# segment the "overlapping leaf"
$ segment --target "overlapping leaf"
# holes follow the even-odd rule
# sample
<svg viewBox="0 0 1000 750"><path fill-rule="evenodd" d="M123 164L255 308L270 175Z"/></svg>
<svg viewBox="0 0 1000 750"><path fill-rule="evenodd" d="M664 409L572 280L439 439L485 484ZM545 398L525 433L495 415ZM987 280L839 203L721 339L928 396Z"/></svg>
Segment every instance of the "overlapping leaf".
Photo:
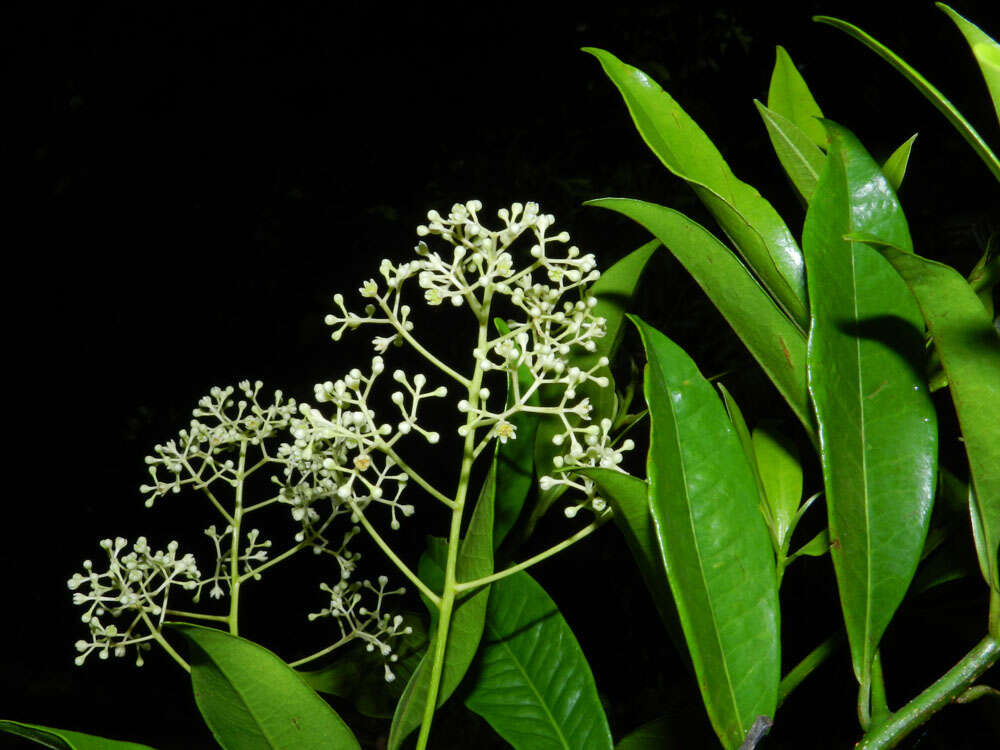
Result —
<svg viewBox="0 0 1000 750"><path fill-rule="evenodd" d="M939 2L935 4L948 15L960 30L968 43L972 52L978 63L991 97L999 121L1000 119L1000 45L977 26L943 3Z"/></svg>
<svg viewBox="0 0 1000 750"><path fill-rule="evenodd" d="M348 727L325 701L276 655L259 645L216 629L178 623L171 628L189 642L192 686L196 703L205 721L218 743L227 750L316 750L333 747L360 750L360 745Z"/></svg>
<svg viewBox="0 0 1000 750"><path fill-rule="evenodd" d="M806 205L812 196L825 160L825 154L801 128L783 115L772 110L755 100L754 102L765 124L771 142L779 161ZM816 125L821 127L817 121Z"/></svg>
<svg viewBox="0 0 1000 750"><path fill-rule="evenodd" d="M539 584L526 573L520 572L492 584L482 646L476 660L476 678L466 699L466 706L480 715L516 750L612 750L612 738L589 666L572 632L553 601Z"/></svg>
<svg viewBox="0 0 1000 750"><path fill-rule="evenodd" d="M795 66L787 51L780 44L776 49L776 58L769 86L767 107L788 120L802 130L817 147L825 149L827 140L826 133L818 118L822 118L823 114L803 78Z"/></svg>
<svg viewBox="0 0 1000 750"><path fill-rule="evenodd" d="M650 504L659 546L707 711L716 732L725 747L738 748L758 715L773 716L776 704L780 662L779 617L774 557L768 532L757 507L758 495L752 471L719 397L688 356L668 338L634 317L648 355L644 386L652 423L648 464Z"/></svg>
<svg viewBox="0 0 1000 750"><path fill-rule="evenodd" d="M803 234L813 319L809 339L809 386L817 414L833 558L855 673L862 685L869 685L872 662L881 636L905 594L918 562L932 507L937 456L936 416L923 373L923 323L909 290L885 259L869 246L842 239L851 232L872 232L910 250L910 235L896 196L880 169L849 130L826 121L830 139L827 163L807 215Z"/></svg>
<svg viewBox="0 0 1000 750"><path fill-rule="evenodd" d="M8 720L0 720L0 732L26 739L53 750L154 750L150 746L129 742L108 739L74 731L41 726Z"/></svg>

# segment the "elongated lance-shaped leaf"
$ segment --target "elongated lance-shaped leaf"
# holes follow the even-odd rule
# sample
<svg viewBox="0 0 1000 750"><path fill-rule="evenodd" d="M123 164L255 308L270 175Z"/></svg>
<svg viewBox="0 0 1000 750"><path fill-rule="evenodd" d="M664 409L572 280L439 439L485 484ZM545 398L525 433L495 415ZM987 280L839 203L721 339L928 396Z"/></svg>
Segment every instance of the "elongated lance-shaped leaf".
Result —
<svg viewBox="0 0 1000 750"><path fill-rule="evenodd" d="M803 472L797 447L781 427L781 423L774 420L765 420L758 424L752 432L752 440L759 473L765 492L765 496L775 527L775 533L780 546L785 549L796 524L797 514L802 500L803 482Z"/></svg>
<svg viewBox="0 0 1000 750"><path fill-rule="evenodd" d="M614 469L592 468L578 472L595 481L614 513L614 521L625 539L667 632L683 662L693 673L693 669L674 601L667 578L654 527L648 499L648 482Z"/></svg>
<svg viewBox="0 0 1000 750"><path fill-rule="evenodd" d="M916 133L896 149L885 162L882 167L883 173L892 187L894 191L898 192L901 186L905 176L913 144L917 137Z"/></svg>
<svg viewBox="0 0 1000 750"><path fill-rule="evenodd" d="M26 739L53 750L154 750L150 746L129 742L114 740L73 731L42 726L7 720L0 720L0 733L5 733Z"/></svg>
<svg viewBox="0 0 1000 750"><path fill-rule="evenodd" d="M469 669L480 643L485 623L487 601L490 587L485 586L457 602L452 614L436 705L440 706L450 697ZM493 571L493 545L494 505L496 488L497 462L495 457L485 480L459 551L455 575L459 581L472 580L490 575ZM432 632L427 651L411 677L396 708L391 725L388 746L389 750L397 750L410 733L421 724L427 699L436 642L436 632ZM425 560L432 567L432 555ZM432 629L437 625L432 615ZM443 570L439 578L444 578Z"/></svg>
<svg viewBox="0 0 1000 750"><path fill-rule="evenodd" d="M978 520L982 531L977 546L985 580L1000 593L1000 575L997 558L1000 541L1000 338L988 313L972 288L960 274L950 266L911 254L892 246L882 245L877 248L897 271L912 292L929 330L946 374L969 461L973 492L971 507L974 523Z"/></svg>
<svg viewBox="0 0 1000 750"><path fill-rule="evenodd" d="M751 434L741 410L735 400L723 384L719 382L718 386L727 413L738 438L754 477L758 493L758 507L770 531L773 544L776 554L779 550L770 507L767 503L766 492L759 472Z"/></svg>
<svg viewBox="0 0 1000 750"><path fill-rule="evenodd" d="M659 239L687 270L721 313L784 398L811 437L815 436L813 419L808 400L806 380L806 336L783 312L730 249L702 226L673 209L633 199L606 198L587 202L592 205L616 211L639 223Z"/></svg>
<svg viewBox="0 0 1000 750"><path fill-rule="evenodd" d="M868 246L843 239L850 232L874 232L909 250L912 246L906 222L892 189L879 167L850 132L832 122L824 121L831 137L827 163L807 215L803 234L810 290L812 321L809 340L809 387L817 414L833 558L855 673L862 686L870 685L872 661L881 637L903 597L915 571L927 530L934 493L937 446L936 417L923 372L923 321L908 289L885 259Z"/></svg>
<svg viewBox="0 0 1000 750"><path fill-rule="evenodd" d="M819 120L824 115L786 49L779 45L776 49L776 58L769 86L767 108L782 116L799 127L818 148L825 149L827 140L826 132Z"/></svg>
<svg viewBox="0 0 1000 750"><path fill-rule="evenodd" d="M190 646L191 681L196 704L217 742L226 750L308 750L332 747L360 750L360 745L346 724L320 696L291 668L273 653L255 643L216 629L186 624L172 624L171 629L185 638Z"/></svg>
<svg viewBox="0 0 1000 750"><path fill-rule="evenodd" d="M768 108L758 101L753 100L764 122L771 142L779 161L806 205L812 196L825 160L825 154L799 126L779 113ZM817 120L817 126L822 127Z"/></svg>
<svg viewBox="0 0 1000 750"><path fill-rule="evenodd" d="M990 170L996 179L1000 180L1000 161L979 134L946 97L916 70L884 45L857 27L840 19L824 16L815 16L812 20L838 28L856 39L887 61L899 72L938 109L969 144Z"/></svg>
<svg viewBox="0 0 1000 750"><path fill-rule="evenodd" d="M482 646L476 658L475 677L465 702L467 707L481 716L516 750L612 750L612 737L590 668L578 643L556 605L540 585L523 571L493 583L490 594Z"/></svg>
<svg viewBox="0 0 1000 750"><path fill-rule="evenodd" d="M633 316L647 354L644 387L651 418L650 448L648 457L649 499L657 538L707 712L718 737L726 748L738 748L758 715L774 716L780 665L779 614L774 557L768 532L757 507L757 489L752 471L719 397L684 351L658 331Z"/></svg>
<svg viewBox="0 0 1000 750"><path fill-rule="evenodd" d="M624 63L603 49L584 48L598 59L605 72L621 93L640 135L666 168L688 183L713 215L754 273L796 324L805 329L808 317L802 253L787 226L771 205L756 189L737 178L709 138L675 100L644 72Z"/></svg>
<svg viewBox="0 0 1000 750"><path fill-rule="evenodd" d="M999 121L1000 121L1000 45L976 25L959 14L946 4L939 2L935 5L946 13L960 30L968 43L974 55L982 73L988 89Z"/></svg>
<svg viewBox="0 0 1000 750"><path fill-rule="evenodd" d="M660 244L659 240L652 240L633 251L606 270L592 286L590 292L598 301L592 314L606 320L606 335L596 341L596 350L589 352L578 347L569 355L569 365L588 371L603 357L613 360L622 340L625 315L638 287L644 270L652 255ZM565 453L565 448L557 446L551 440L566 429L559 415L547 415L540 420L535 441L535 465L538 476L552 475L555 471L554 460ZM578 388L578 395L590 398L592 409L590 417L592 423L597 424L604 418L614 419L615 393L613 387L601 388L591 381ZM528 533L566 489L565 485L557 485L547 490L538 489L538 499L527 524ZM557 388L552 396L548 390L542 395L542 402L547 405L549 401L559 401L562 392ZM609 367L597 372L613 381Z"/></svg>

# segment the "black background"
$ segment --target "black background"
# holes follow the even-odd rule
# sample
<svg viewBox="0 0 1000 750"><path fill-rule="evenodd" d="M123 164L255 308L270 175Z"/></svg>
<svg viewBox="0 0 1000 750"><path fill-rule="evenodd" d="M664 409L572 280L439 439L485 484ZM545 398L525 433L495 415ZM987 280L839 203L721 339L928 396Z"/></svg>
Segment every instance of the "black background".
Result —
<svg viewBox="0 0 1000 750"><path fill-rule="evenodd" d="M26 177L11 180L11 224L28 230L8 248L10 371L20 382L8 397L9 487L3 507L0 716L179 748L211 746L181 671L158 653L139 671L126 659L74 668L72 642L85 634L64 582L105 536L148 534L158 546L175 537L196 547L210 515L194 498L172 498L146 511L136 488L146 479L142 457L184 424L195 401L213 385L258 378L299 398L310 398L312 382L336 377L370 356L361 336L334 346L322 321L336 290L348 297L384 257L404 259L426 210L478 197L490 213L514 200L534 200L605 267L647 239L640 228L580 203L606 194L638 197L678 208L712 226L693 196L644 148L616 91L580 46L602 46L657 78L713 138L739 177L758 187L799 234L803 215L771 151L751 99L765 100L776 43L786 46L828 116L848 126L880 160L914 132L919 132L902 197L918 252L971 269L1000 213L991 175L935 110L882 61L843 34L809 21L814 12L839 15L872 32L933 80L994 145L998 130L981 78L960 35L931 3L807 1L790 6L734 2L466 5L309 4L33 4L4 24L9 109L4 154ZM615 531L611 527L536 571L565 614L590 660L616 737L686 701L679 724L701 721L693 684L686 681ZM752 421L782 408L730 331L678 265L661 254L649 271L639 311L689 350L707 375L735 368L725 379ZM890 704L897 707L953 663L980 636L985 619L983 587L970 581L900 616L886 637ZM853 674L843 651L789 699L764 747L847 747L857 739ZM248 598L249 635L291 658L321 647L327 637L303 615L322 606L317 570L301 564ZM793 566L783 591L786 668L834 629L839 617L828 559ZM945 709L904 747L991 747L1000 735L995 702ZM501 744L484 723L454 712L437 724L439 747ZM996 36L1000 28L996 2L955 1L954 6ZM417 554L430 512L404 526L402 545ZM556 515L542 526L540 541L561 539L574 527ZM366 554L367 576L382 571L375 550ZM438 319L439 343L447 349L454 333ZM462 727L464 740L449 739L447 722Z"/></svg>

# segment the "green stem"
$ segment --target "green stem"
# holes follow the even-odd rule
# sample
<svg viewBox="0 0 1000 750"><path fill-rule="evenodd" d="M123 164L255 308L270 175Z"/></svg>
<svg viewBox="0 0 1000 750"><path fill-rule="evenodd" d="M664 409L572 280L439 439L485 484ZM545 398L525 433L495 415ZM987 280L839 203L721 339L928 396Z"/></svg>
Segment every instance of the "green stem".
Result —
<svg viewBox="0 0 1000 750"><path fill-rule="evenodd" d="M309 541L303 541L290 548L273 558L261 564L259 567L251 569L250 571L239 576L239 581L241 584L251 578L255 577L265 570L281 562L305 548L309 545Z"/></svg>
<svg viewBox="0 0 1000 750"><path fill-rule="evenodd" d="M990 594L989 617L989 634L996 640L1000 641L1000 592L991 588Z"/></svg>
<svg viewBox="0 0 1000 750"><path fill-rule="evenodd" d="M918 696L865 735L855 750L880 750L894 747L911 732L925 722L936 712L958 698L990 667L1000 659L1000 641L988 635L968 653L960 662Z"/></svg>
<svg viewBox="0 0 1000 750"><path fill-rule="evenodd" d="M880 650L876 652L872 670L871 710L871 720L873 725L878 725L887 719L891 716L891 712L888 707L885 688L884 675L881 658Z"/></svg>
<svg viewBox="0 0 1000 750"><path fill-rule="evenodd" d="M177 617L181 617L189 619L193 619L228 623L229 619L228 616L218 615L213 615L177 610L171 609L167 609L165 614Z"/></svg>
<svg viewBox="0 0 1000 750"><path fill-rule="evenodd" d="M356 637L356 633L352 632L331 645L312 654L292 662L288 663L290 667L296 667L321 657L348 643Z"/></svg>
<svg viewBox="0 0 1000 750"><path fill-rule="evenodd" d="M239 572L239 558L241 531L241 526L243 511L243 493L245 481L245 472L247 452L247 440L242 440L240 446L240 452L235 495L235 505L232 517L232 528L230 550L230 608L228 618L229 631L233 635L238 635L238 624L239 590L242 581Z"/></svg>
<svg viewBox="0 0 1000 750"><path fill-rule="evenodd" d="M829 637L815 648L794 667L780 682L778 692L778 707L782 704L789 694L795 690L801 682L823 663L842 645L845 634L841 631Z"/></svg>
<svg viewBox="0 0 1000 750"><path fill-rule="evenodd" d="M141 617L149 629L152 636L161 647L187 672L191 672L190 666L165 639L160 631L153 625L145 611L141 611Z"/></svg>

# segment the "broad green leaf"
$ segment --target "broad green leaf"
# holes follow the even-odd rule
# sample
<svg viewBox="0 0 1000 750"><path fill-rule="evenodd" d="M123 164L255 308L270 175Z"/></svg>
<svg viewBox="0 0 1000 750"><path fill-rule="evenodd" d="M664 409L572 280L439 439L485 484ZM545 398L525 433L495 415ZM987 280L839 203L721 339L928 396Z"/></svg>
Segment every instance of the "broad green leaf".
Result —
<svg viewBox="0 0 1000 750"><path fill-rule="evenodd" d="M789 119L754 100L756 106L763 120L773 147L782 166L805 203L810 201L825 160L825 154L801 128ZM816 125L822 128L817 120Z"/></svg>
<svg viewBox="0 0 1000 750"><path fill-rule="evenodd" d="M603 356L613 361L624 334L623 326L625 315L638 287L644 270L653 253L660 245L659 240L652 240L630 253L606 270L592 286L590 292L598 301L593 311L594 315L606 319L606 335L596 342L597 347L593 353L581 349L570 353L569 365L585 370L592 368ZM539 424L535 445L535 463L537 476L555 474L554 459L565 453L565 448L554 445L551 439L566 429L562 421L556 414L542 418ZM615 419L614 409L615 397L613 387L601 388L589 381L578 389L580 397L589 397L592 405L591 422L597 424L604 418ZM528 523L529 534L537 522L566 490L565 485L558 485L548 490L538 490L538 499ZM562 390L558 388L543 395L543 402L562 400ZM608 376L613 384L610 369L598 373Z"/></svg>
<svg viewBox="0 0 1000 750"><path fill-rule="evenodd" d="M494 550L498 549L518 519L534 482L534 459L535 443L541 414L521 411L510 417L509 421L515 428L515 438L498 445L497 472L493 542ZM530 369L522 364L517 374L519 392L524 394L534 381ZM508 409L514 402L513 380L509 381L506 405ZM509 334L509 327L500 319L494 323L501 334ZM537 391L528 398L527 403L533 406L540 405Z"/></svg>
<svg viewBox="0 0 1000 750"><path fill-rule="evenodd" d="M993 588L1000 591L997 557L1000 540L1000 339L987 312L969 284L950 266L911 254L890 246L879 246L878 250L893 266L912 293L930 333L948 379L969 462L975 498L972 507L973 516L981 521L982 544L978 546L986 580Z"/></svg>
<svg viewBox="0 0 1000 750"><path fill-rule="evenodd" d="M31 740L38 744L53 750L153 750L150 746L129 742L113 740L73 731L42 726L7 720L0 720L0 733L5 733Z"/></svg>
<svg viewBox="0 0 1000 750"><path fill-rule="evenodd" d="M483 632L490 586L486 586L456 602L452 613L436 705L441 706L449 698L464 677L476 654ZM494 505L496 488L497 462L495 457L484 483L459 549L456 567L456 580L469 581L493 574L493 545ZM410 733L421 724L429 690L432 662L436 645L436 630L432 616L432 632L426 653L407 684L393 717L388 743L389 750L397 750Z"/></svg>
<svg viewBox="0 0 1000 750"><path fill-rule="evenodd" d="M673 209L633 199L608 198L590 201L586 204L617 211L643 226L661 241L688 271L718 309L787 402L812 438L815 433L806 382L806 338L803 332L791 322L735 255L705 228Z"/></svg>
<svg viewBox="0 0 1000 750"><path fill-rule="evenodd" d="M648 498L648 483L616 469L592 468L578 472L594 480L614 513L614 521L623 535L668 634L682 660L693 671L679 618L667 578L653 524Z"/></svg>
<svg viewBox="0 0 1000 750"><path fill-rule="evenodd" d="M918 72L888 48L862 30L842 20L826 16L814 16L813 20L838 28L856 39L887 61L899 72L938 109L969 144L990 170L995 177L1000 181L1000 161L979 134L946 97Z"/></svg>
<svg viewBox="0 0 1000 750"><path fill-rule="evenodd" d="M495 582L490 593L483 643L476 660L475 680L465 701L467 707L481 716L516 750L575 750L579 748L612 750L612 738L589 666L573 634L555 604L542 587L525 572L520 572Z"/></svg>
<svg viewBox="0 0 1000 750"><path fill-rule="evenodd" d="M779 616L774 557L768 532L757 507L757 489L749 464L720 399L693 362L674 342L634 316L647 354L644 387L652 421L648 462L650 504L656 535L709 718L725 748L738 748L758 715L774 716L780 665Z"/></svg>
<svg viewBox="0 0 1000 750"><path fill-rule="evenodd" d="M405 686L419 663L426 649L429 636L423 618L413 613L404 613L404 624L413 630L392 640L393 653L398 659L390 665L394 678L390 683L386 681L384 671L384 658L378 650L369 652L362 642L350 648L333 663L318 669L298 672L308 685L318 692L330 694L347 700L363 715L376 718L390 718Z"/></svg>
<svg viewBox="0 0 1000 750"><path fill-rule="evenodd" d="M918 563L933 503L937 445L936 416L923 372L923 324L912 296L887 261L869 246L842 239L851 232L873 232L909 250L912 241L894 192L880 169L849 130L825 120L830 139L827 163L806 217L803 236L813 317L809 341L809 386L817 415L833 559L855 672L862 686L870 683L872 662L880 639L904 595Z"/></svg>
<svg viewBox="0 0 1000 750"><path fill-rule="evenodd" d="M781 423L774 420L766 420L757 425L752 434L753 446L760 477L764 487L766 500L775 525L775 534L782 549L787 549L787 543L795 525L797 513L802 499L803 483L803 473L796 445L780 427Z"/></svg>
<svg viewBox="0 0 1000 750"><path fill-rule="evenodd" d="M178 623L170 625L172 630L185 638L188 643L192 685L196 704L217 742L227 750L309 750L333 747L360 750L360 745L346 724L333 710L296 672L270 651L255 643L213 628Z"/></svg>
<svg viewBox="0 0 1000 750"><path fill-rule="evenodd" d="M898 192L904 179L909 159L913 144L917 137L916 133L898 147L882 166L882 171L894 191Z"/></svg>
<svg viewBox="0 0 1000 750"><path fill-rule="evenodd" d="M776 49L776 59L769 87L767 107L798 126L810 139L814 145L826 149L827 134L818 119L823 117L823 113L813 97L807 85L785 49L779 45Z"/></svg>
<svg viewBox="0 0 1000 750"><path fill-rule="evenodd" d="M710 139L670 95L643 72L622 62L604 50L584 48L598 59L606 74L618 88L643 139L668 170L688 183L713 215L758 278L795 322L804 329L808 319L803 261L800 249L788 228L767 200L753 187L737 179Z"/></svg>
<svg viewBox="0 0 1000 750"><path fill-rule="evenodd" d="M971 49L978 63L991 96L998 119L1000 122L1000 45L977 26L943 3L939 2L935 4L947 14L963 34Z"/></svg>

